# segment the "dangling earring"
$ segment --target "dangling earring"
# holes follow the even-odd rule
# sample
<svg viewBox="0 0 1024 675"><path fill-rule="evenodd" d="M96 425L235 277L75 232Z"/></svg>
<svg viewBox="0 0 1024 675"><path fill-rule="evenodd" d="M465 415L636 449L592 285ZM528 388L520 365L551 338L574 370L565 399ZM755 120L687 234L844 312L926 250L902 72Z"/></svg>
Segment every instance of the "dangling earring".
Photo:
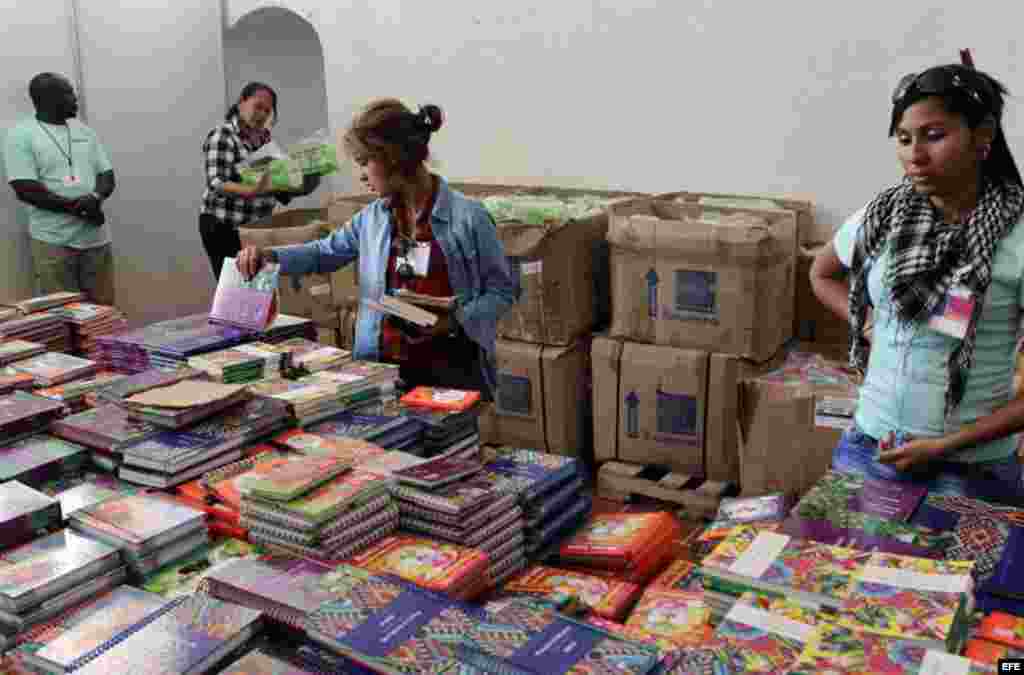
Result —
<svg viewBox="0 0 1024 675"><path fill-rule="evenodd" d="M980 156L981 154L981 160L983 161L987 160L990 154L991 150L991 144L985 144L981 146Z"/></svg>

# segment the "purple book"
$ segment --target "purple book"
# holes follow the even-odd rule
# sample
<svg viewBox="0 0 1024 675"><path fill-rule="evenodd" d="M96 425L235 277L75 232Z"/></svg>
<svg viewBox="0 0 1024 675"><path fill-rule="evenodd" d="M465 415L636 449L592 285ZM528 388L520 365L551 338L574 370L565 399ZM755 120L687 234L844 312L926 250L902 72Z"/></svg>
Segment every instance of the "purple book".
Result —
<svg viewBox="0 0 1024 675"><path fill-rule="evenodd" d="M850 497L848 509L890 520L907 522L927 493L926 485L865 478L861 490Z"/></svg>
<svg viewBox="0 0 1024 675"><path fill-rule="evenodd" d="M439 487L459 480L482 471L482 465L475 461L467 461L448 458L439 458L392 472L393 476L401 482L421 487Z"/></svg>
<svg viewBox="0 0 1024 675"><path fill-rule="evenodd" d="M222 268L210 313L210 320L259 332L265 331L276 315L275 301L279 275L279 264L265 265L252 279L246 280L239 271L234 258L225 258Z"/></svg>
<svg viewBox="0 0 1024 675"><path fill-rule="evenodd" d="M832 545L867 551L888 553L934 559L944 559L944 553L940 550L933 550L891 538L868 534L861 530L837 527L827 520L819 520L805 519L798 516L791 516L782 522L780 529L781 533L797 538Z"/></svg>
<svg viewBox="0 0 1024 675"><path fill-rule="evenodd" d="M34 538L38 531L61 524L61 511L60 502L16 481L10 481L0 485L0 550L18 545Z"/></svg>
<svg viewBox="0 0 1024 675"><path fill-rule="evenodd" d="M128 445L139 442L160 432L162 429L146 422L131 419L124 410L113 404L107 404L55 421L50 428L51 433L65 439L110 452L119 452Z"/></svg>

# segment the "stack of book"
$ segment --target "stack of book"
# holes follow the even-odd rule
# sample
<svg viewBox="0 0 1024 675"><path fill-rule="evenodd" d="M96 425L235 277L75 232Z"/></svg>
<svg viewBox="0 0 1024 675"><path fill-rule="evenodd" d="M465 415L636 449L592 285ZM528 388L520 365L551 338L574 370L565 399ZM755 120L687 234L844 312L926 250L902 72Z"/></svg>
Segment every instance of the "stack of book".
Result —
<svg viewBox="0 0 1024 675"><path fill-rule="evenodd" d="M91 409L62 418L52 423L49 430L54 435L87 446L94 450L92 458L95 463L109 471L115 471L120 463L122 450L129 445L136 443L159 433L161 429L155 425L130 418L126 411L113 404L104 404Z"/></svg>
<svg viewBox="0 0 1024 675"><path fill-rule="evenodd" d="M317 456L299 456L278 461L270 460L259 463L236 479L235 484L240 492L241 525L247 530L251 541L292 554L320 561L342 559L355 554L394 531L398 525L398 511L389 493L390 482L382 476L359 469L350 470L347 463L336 458Z"/></svg>
<svg viewBox="0 0 1024 675"><path fill-rule="evenodd" d="M266 348L273 346L265 343L247 343L235 347L202 354L188 358L188 366L204 372L215 381L226 383L246 383L271 378L280 377L284 369L285 355Z"/></svg>
<svg viewBox="0 0 1024 675"><path fill-rule="evenodd" d="M74 302L62 306L55 312L61 315L69 325L73 353L86 356L94 361L99 351L96 340L101 336L122 332L128 328L128 323L123 314L115 307L82 302Z"/></svg>
<svg viewBox="0 0 1024 675"><path fill-rule="evenodd" d="M7 445L45 429L66 412L64 406L57 402L22 391L16 391L0 398L0 447Z"/></svg>
<svg viewBox="0 0 1024 675"><path fill-rule="evenodd" d="M486 609L422 588L398 578L373 575L362 569L341 565L321 580L321 585L332 590L336 598L323 603L307 620L306 633L311 639L375 672L559 673L580 672L638 674L651 672L657 661L657 652L651 647L618 638L595 627L569 619L548 608L517 599L490 604ZM401 631L394 630L394 618L399 610L402 616L424 617Z"/></svg>
<svg viewBox="0 0 1024 675"><path fill-rule="evenodd" d="M821 619L817 611L788 599L768 597L746 592L738 600L717 628L714 636L720 643L721 649L717 651L718 668L711 671L773 674L790 672L814 633Z"/></svg>
<svg viewBox="0 0 1024 675"><path fill-rule="evenodd" d="M83 293L79 292L60 291L50 294L36 297L17 302L11 303L7 306L15 308L23 315L27 315L67 305L67 304L81 301L85 297Z"/></svg>
<svg viewBox="0 0 1024 675"><path fill-rule="evenodd" d="M43 344L49 352L69 352L71 346L70 331L62 316L52 311L44 311L13 319L0 323L0 342L17 339Z"/></svg>
<svg viewBox="0 0 1024 675"><path fill-rule="evenodd" d="M499 451L499 456L484 466L484 473L499 475L509 482L523 512L525 524L526 550L531 557L555 546L569 533L575 531L590 516L590 500L585 496L581 463L576 458L523 449L504 448Z"/></svg>
<svg viewBox="0 0 1024 675"><path fill-rule="evenodd" d="M9 366L2 366L0 369L0 397L18 391L31 391L35 386L35 379L30 375L17 370Z"/></svg>
<svg viewBox="0 0 1024 675"><path fill-rule="evenodd" d="M276 401L287 409L290 419L300 426L306 426L343 412L346 407L339 397L336 384L320 380L311 381L307 377L299 380L278 379L253 383L247 387L256 397Z"/></svg>
<svg viewBox="0 0 1024 675"><path fill-rule="evenodd" d="M55 616L68 608L123 583L125 576L125 570L119 549L68 530L60 530L0 554L0 632L15 634Z"/></svg>
<svg viewBox="0 0 1024 675"><path fill-rule="evenodd" d="M393 398L399 369L397 365L368 361L354 361L338 366L317 371L312 375L303 379L309 381L324 381L336 385L338 393L347 407L356 408L372 403Z"/></svg>
<svg viewBox="0 0 1024 675"><path fill-rule="evenodd" d="M109 371L102 371L88 378L71 381L55 386L36 390L35 394L64 404L68 409L70 413L77 413L92 407L90 401L95 399L91 394L104 387L109 385L127 376Z"/></svg>
<svg viewBox="0 0 1024 675"><path fill-rule="evenodd" d="M185 380L199 377L201 372L191 368L183 367L172 369L162 369L150 368L124 376L97 389L95 393L97 402L119 404L127 398L154 388L167 386Z"/></svg>
<svg viewBox="0 0 1024 675"><path fill-rule="evenodd" d="M481 409L479 392L425 387L417 387L402 397L400 401L404 414L418 418L426 424L421 447L423 456L430 457L454 453L469 456L479 452L479 417Z"/></svg>
<svg viewBox="0 0 1024 675"><path fill-rule="evenodd" d="M351 353L346 350L322 344L313 340L302 338L291 338L275 344L278 349L288 354L291 366L308 374L343 365L351 360Z"/></svg>
<svg viewBox="0 0 1024 675"><path fill-rule="evenodd" d="M46 434L37 434L4 446L0 448L0 483L13 480L37 489L49 481L59 478L63 475L80 471L88 461L89 455L87 448Z"/></svg>
<svg viewBox="0 0 1024 675"><path fill-rule="evenodd" d="M82 471L67 475L58 480L48 482L40 487L40 491L59 501L63 518L66 522L77 510L96 504L112 497L138 494L142 492L139 487L121 481L111 474L88 471Z"/></svg>
<svg viewBox="0 0 1024 675"><path fill-rule="evenodd" d="M406 451L413 452L419 447L426 425L418 419L400 414L372 414L354 411L348 411L308 427L309 432L327 438L356 438L365 440L388 450Z"/></svg>
<svg viewBox="0 0 1024 675"><path fill-rule="evenodd" d="M42 354L46 352L46 346L42 344L18 339L12 339L6 341L0 342L0 365L4 366L17 361L21 361Z"/></svg>
<svg viewBox="0 0 1024 675"><path fill-rule="evenodd" d="M295 338L303 338L314 342L317 337L316 324L312 319L284 314L278 314L267 329L258 335L257 339L270 344L277 344Z"/></svg>
<svg viewBox="0 0 1024 675"><path fill-rule="evenodd" d="M34 539L38 533L60 527L62 519L60 502L44 494L17 481L13 480L0 484L0 551Z"/></svg>
<svg viewBox="0 0 1024 675"><path fill-rule="evenodd" d="M374 574L388 574L397 576L424 588L449 595L454 598L468 601L474 599L490 587L488 554L479 550L415 535L394 535L386 538L348 560L347 564L362 568Z"/></svg>
<svg viewBox="0 0 1024 675"><path fill-rule="evenodd" d="M674 557L674 546L681 529L674 515L667 512L650 513L614 513L594 515L581 530L562 544L557 553L559 565L582 570L595 575L616 578L644 585Z"/></svg>
<svg viewBox="0 0 1024 675"><path fill-rule="evenodd" d="M280 429L286 418L282 407L266 400L252 399L232 407L187 428L179 430L165 430L122 448L123 459L118 474L122 480L158 488L169 488L195 479L210 471L241 459L244 447Z"/></svg>
<svg viewBox="0 0 1024 675"><path fill-rule="evenodd" d="M199 380L185 380L165 386L157 387L122 399L119 404L133 418L152 423L166 429L182 429L242 403L250 398L249 392L242 385L231 385Z"/></svg>
<svg viewBox="0 0 1024 675"><path fill-rule="evenodd" d="M203 512L181 504L168 497L149 494L137 494L125 496L116 496L78 510L69 517L69 525L78 532L121 549L130 570L138 576L144 576L173 561L188 555L209 541Z"/></svg>
<svg viewBox="0 0 1024 675"><path fill-rule="evenodd" d="M643 589L638 585L623 581L604 578L576 571L541 565L533 565L509 579L502 587L500 597L526 596L547 599L557 596L571 596L573 600L596 616L612 621L623 622L639 598Z"/></svg>
<svg viewBox="0 0 1024 675"><path fill-rule="evenodd" d="M93 361L57 352L47 352L25 360L14 362L10 367L33 376L38 387L51 387L73 380L93 375L97 370L97 364Z"/></svg>
<svg viewBox="0 0 1024 675"><path fill-rule="evenodd" d="M705 588L702 577L698 571L697 564L684 559L676 559L667 568L648 584L648 588L662 588L670 590L687 591L699 591L703 593L705 601L711 611L712 621L716 624L720 622L736 602L738 596L714 591Z"/></svg>
<svg viewBox="0 0 1024 675"><path fill-rule="evenodd" d="M107 675L112 672L135 673L203 673L215 671L229 655L241 649L257 635L262 626L261 613L202 594L197 594L176 599L160 607L78 658L72 664L73 672L85 675ZM98 614L96 622L102 621Z"/></svg>
<svg viewBox="0 0 1024 675"><path fill-rule="evenodd" d="M505 480L495 480L481 473L481 465L477 462L447 458L436 458L404 469L397 470L391 475L400 482L393 490L400 508L402 529L450 543L481 550L490 557L490 580L495 586L524 568L526 563L522 511L517 505L517 497Z"/></svg>
<svg viewBox="0 0 1024 675"><path fill-rule="evenodd" d="M137 330L99 336L95 339L95 347L93 357L101 369L124 373L138 373L146 370L150 367L148 354L142 346L141 339L141 332Z"/></svg>
<svg viewBox="0 0 1024 675"><path fill-rule="evenodd" d="M238 328L211 323L206 314L197 314L153 324L139 329L128 331L112 336L104 336L98 339L99 351L107 367L114 370L136 372L152 367L174 368L183 364L189 357L205 352L226 348L250 339L252 333Z"/></svg>
<svg viewBox="0 0 1024 675"><path fill-rule="evenodd" d="M335 595L322 582L330 568L312 561L285 557L278 557L260 560L246 559L233 560L210 572L205 578L206 588L211 596L265 613L267 617L298 630L304 630L308 615L316 611L321 604L332 599Z"/></svg>

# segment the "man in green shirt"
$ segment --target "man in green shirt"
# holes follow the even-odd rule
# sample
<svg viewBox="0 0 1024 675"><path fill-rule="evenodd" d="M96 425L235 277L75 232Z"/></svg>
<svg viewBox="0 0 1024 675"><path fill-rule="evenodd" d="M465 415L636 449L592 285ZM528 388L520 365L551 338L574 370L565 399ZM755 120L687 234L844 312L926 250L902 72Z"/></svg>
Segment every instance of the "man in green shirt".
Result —
<svg viewBox="0 0 1024 675"><path fill-rule="evenodd" d="M92 303L114 305L113 260L102 204L116 189L112 163L94 131L77 120L78 102L72 85L65 77L52 73L41 73L30 80L29 93L36 110L36 116L19 122L9 132L3 149L8 181L18 198L27 207L34 268L40 293L47 294L63 290L84 292Z"/></svg>

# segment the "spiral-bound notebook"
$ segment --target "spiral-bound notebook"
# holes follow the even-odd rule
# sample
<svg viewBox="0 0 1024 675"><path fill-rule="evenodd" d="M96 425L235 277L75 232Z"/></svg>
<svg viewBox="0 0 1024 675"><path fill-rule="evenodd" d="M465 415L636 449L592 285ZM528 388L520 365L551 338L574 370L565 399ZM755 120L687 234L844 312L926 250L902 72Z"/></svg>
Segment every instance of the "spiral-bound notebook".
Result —
<svg viewBox="0 0 1024 675"><path fill-rule="evenodd" d="M71 668L84 675L108 675L112 673L145 673L149 675L167 675L192 672L201 673L211 668L249 640L259 628L261 615L259 611L232 604L204 594L196 594L173 601L84 656Z"/></svg>

